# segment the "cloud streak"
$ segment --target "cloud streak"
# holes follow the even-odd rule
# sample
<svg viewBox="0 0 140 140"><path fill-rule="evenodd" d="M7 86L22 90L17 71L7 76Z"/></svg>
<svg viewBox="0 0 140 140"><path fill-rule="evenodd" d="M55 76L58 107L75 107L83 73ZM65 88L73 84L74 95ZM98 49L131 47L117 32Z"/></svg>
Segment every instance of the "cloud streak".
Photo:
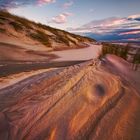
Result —
<svg viewBox="0 0 140 140"><path fill-rule="evenodd" d="M53 0L38 0L37 2L39 6L45 5L46 4L55 3L57 1Z"/></svg>
<svg viewBox="0 0 140 140"><path fill-rule="evenodd" d="M130 20L135 20L140 21L140 14L135 14L137 15L132 15L127 18Z"/></svg>
<svg viewBox="0 0 140 140"><path fill-rule="evenodd" d="M15 8L28 5L39 5L40 6L46 4L54 3L56 1L54 0L0 0L0 9L8 9Z"/></svg>

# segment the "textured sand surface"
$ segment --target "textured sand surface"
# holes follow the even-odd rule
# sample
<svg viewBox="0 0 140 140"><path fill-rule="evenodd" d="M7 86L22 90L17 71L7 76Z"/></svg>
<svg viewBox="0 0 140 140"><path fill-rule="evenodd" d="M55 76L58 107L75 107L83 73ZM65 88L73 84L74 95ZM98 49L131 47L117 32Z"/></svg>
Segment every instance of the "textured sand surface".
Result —
<svg viewBox="0 0 140 140"><path fill-rule="evenodd" d="M1 89L14 84L20 81L30 77L34 75L38 75L37 74L51 70L52 69L41 69L39 70L34 70L27 72L21 72L17 74L13 74L5 77L1 77L0 80L0 89Z"/></svg>
<svg viewBox="0 0 140 140"><path fill-rule="evenodd" d="M126 79L118 66L114 65L110 60L115 61L123 65L123 61L108 55L104 61L95 60L86 62L72 66L62 68L48 71L49 72L44 72L23 80L0 91L0 139L5 140L9 139L10 140L91 140L140 140L140 98L139 93L140 90L130 83L132 79ZM117 74L118 70L120 74Z"/></svg>

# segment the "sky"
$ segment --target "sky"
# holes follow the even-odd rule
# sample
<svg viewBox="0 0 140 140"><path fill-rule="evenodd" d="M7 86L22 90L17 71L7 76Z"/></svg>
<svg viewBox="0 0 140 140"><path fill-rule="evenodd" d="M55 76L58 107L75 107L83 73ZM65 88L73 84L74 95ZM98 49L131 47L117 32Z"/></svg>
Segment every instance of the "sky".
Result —
<svg viewBox="0 0 140 140"><path fill-rule="evenodd" d="M0 8L2 9L6 9L10 12L20 16L26 17L27 18L53 27L62 29L74 32L85 32L102 33L106 33L107 30L111 31L114 30L122 28L135 29L135 33L137 32L136 29L140 29L140 0L27 0L0 0ZM128 32L131 30L127 31Z"/></svg>
<svg viewBox="0 0 140 140"><path fill-rule="evenodd" d="M64 29L71 28L75 27L73 28L79 27L93 20L95 20L104 19L110 17L126 17L131 15L140 14L140 0L27 0L0 0L0 7L9 9L9 11L17 15L18 15L46 24L48 24L55 27Z"/></svg>

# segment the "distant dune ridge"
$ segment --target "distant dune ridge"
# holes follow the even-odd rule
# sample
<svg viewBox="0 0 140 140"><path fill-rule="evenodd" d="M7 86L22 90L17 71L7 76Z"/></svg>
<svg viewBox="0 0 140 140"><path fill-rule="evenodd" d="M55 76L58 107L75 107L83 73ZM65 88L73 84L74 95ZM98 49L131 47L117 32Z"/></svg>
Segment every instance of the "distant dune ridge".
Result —
<svg viewBox="0 0 140 140"><path fill-rule="evenodd" d="M0 11L0 32L1 42L6 40L7 42L8 43L15 41L16 44L22 44L30 45L34 45L34 48L34 49L38 49L35 46L40 46L40 51L41 49L48 50L60 50L64 49L77 48L86 47L85 43L96 42L94 41L96 40L85 37L84 37L77 35L72 34L62 30L57 29L38 23L16 16L4 11Z"/></svg>
<svg viewBox="0 0 140 140"><path fill-rule="evenodd" d="M92 139L97 140L140 140L140 91L139 85L140 83L140 75L137 75L137 84L135 84L133 78L137 74L130 71L128 66L124 72L120 69L126 64L119 57L108 56L103 60L90 61L64 68L61 68L40 73L11 86L0 90L0 137L3 140L44 140L67 140L71 139L76 140L88 140ZM116 66L111 62L115 60Z"/></svg>

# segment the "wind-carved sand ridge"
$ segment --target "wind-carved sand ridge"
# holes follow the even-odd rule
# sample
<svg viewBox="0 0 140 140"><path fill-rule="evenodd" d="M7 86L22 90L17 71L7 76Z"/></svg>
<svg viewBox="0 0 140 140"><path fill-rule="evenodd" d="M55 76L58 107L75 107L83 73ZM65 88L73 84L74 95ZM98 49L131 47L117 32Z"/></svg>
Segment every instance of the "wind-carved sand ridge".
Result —
<svg viewBox="0 0 140 140"><path fill-rule="evenodd" d="M43 140L45 139L50 140L86 140L90 139L97 140L140 140L140 104L139 89L136 90L135 87L130 84L131 82L124 78L120 71L119 75L109 72L115 68L117 72L117 67L113 66L107 67L109 60L108 56L105 61L96 60L92 60L75 65L51 70L34 75L6 88L0 89L0 137L3 140Z"/></svg>

